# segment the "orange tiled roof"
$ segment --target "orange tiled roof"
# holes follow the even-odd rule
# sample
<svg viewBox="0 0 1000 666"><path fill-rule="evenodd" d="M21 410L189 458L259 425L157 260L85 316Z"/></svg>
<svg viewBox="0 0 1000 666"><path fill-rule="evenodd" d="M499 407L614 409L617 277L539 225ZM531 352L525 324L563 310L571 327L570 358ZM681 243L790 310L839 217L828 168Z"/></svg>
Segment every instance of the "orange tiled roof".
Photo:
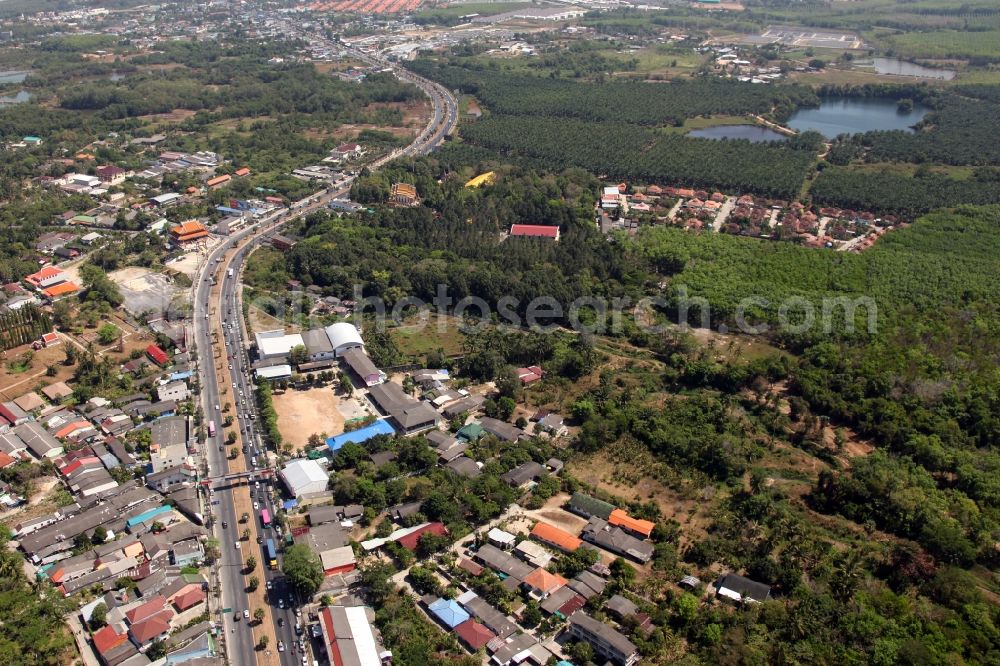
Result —
<svg viewBox="0 0 1000 666"><path fill-rule="evenodd" d="M561 529L543 522L538 522L531 532L531 536L569 552L577 550L582 544L582 540Z"/></svg>
<svg viewBox="0 0 1000 666"><path fill-rule="evenodd" d="M524 583L547 594L552 592L567 584L567 580L559 574L554 574L549 572L543 568L539 568L534 571L524 578Z"/></svg>
<svg viewBox="0 0 1000 666"><path fill-rule="evenodd" d="M70 294L79 291L79 287L74 282L68 281L45 289L42 293L47 297L51 298Z"/></svg>
<svg viewBox="0 0 1000 666"><path fill-rule="evenodd" d="M614 509L611 513L607 522L612 525L622 527L638 534L649 537L655 527L655 523L645 520L630 517L627 512L621 509Z"/></svg>

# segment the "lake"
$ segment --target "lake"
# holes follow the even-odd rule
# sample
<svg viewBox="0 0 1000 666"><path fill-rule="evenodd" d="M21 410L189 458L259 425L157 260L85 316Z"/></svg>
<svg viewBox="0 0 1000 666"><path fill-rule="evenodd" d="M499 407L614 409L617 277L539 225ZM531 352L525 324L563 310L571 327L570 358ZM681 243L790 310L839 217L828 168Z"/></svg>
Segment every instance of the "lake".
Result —
<svg viewBox="0 0 1000 666"><path fill-rule="evenodd" d="M23 90L14 95L0 96L0 107L28 102L32 98L31 94Z"/></svg>
<svg viewBox="0 0 1000 666"><path fill-rule="evenodd" d="M957 75L955 70L932 68L895 58L875 57L870 65L866 63L859 63L859 67L873 67L876 73L880 74L906 76L944 80L951 80Z"/></svg>
<svg viewBox="0 0 1000 666"><path fill-rule="evenodd" d="M28 75L28 71L0 71L0 84L22 83Z"/></svg>
<svg viewBox="0 0 1000 666"><path fill-rule="evenodd" d="M716 139L742 139L757 142L779 141L786 140L787 136L768 128L757 125L721 125L694 130L688 133L688 137Z"/></svg>
<svg viewBox="0 0 1000 666"><path fill-rule="evenodd" d="M811 130L817 131L827 138L833 138L841 134L853 134L871 131L904 130L908 131L926 115L929 109L915 102L909 112L899 111L895 99L885 98L826 97L822 99L819 108L799 108L791 117L787 125L800 132Z"/></svg>

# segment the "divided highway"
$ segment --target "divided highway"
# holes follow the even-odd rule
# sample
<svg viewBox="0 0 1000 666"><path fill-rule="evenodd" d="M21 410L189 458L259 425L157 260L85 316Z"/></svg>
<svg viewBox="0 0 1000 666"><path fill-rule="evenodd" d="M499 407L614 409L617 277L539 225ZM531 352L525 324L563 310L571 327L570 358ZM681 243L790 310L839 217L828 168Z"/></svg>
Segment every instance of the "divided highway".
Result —
<svg viewBox="0 0 1000 666"><path fill-rule="evenodd" d="M336 191L331 188L309 197L296 208L274 212L230 237L210 252L194 287L194 325L200 368L204 422L214 422L217 432L206 441L205 452L209 478L258 469L257 464L270 464L260 457L268 455L257 427L255 396L248 357L249 341L244 327L239 294L239 277L246 257L274 234L279 227L325 206L332 199L346 195L350 189L350 180ZM273 526L262 526L260 511L266 508L273 517L276 507L269 483L258 475L254 481L226 482L213 480L209 497L209 524L220 544L221 559L216 568L222 607L230 610L222 615L220 623L230 664L249 666L256 663L292 666L300 663L302 656L292 649L296 641L293 591L286 587L279 570L269 571L264 545L269 537L279 544L279 536ZM433 117L409 147L367 165L372 171L398 156L430 153L453 131L457 120L457 101L444 87L394 66L397 76L420 87L432 101ZM233 415L239 454L235 460L227 459L226 431L222 426L226 415ZM252 573L262 581L257 591L249 592L243 569L246 558L253 554L258 564ZM262 624L251 627L253 611L265 606L267 613ZM269 636L269 646L264 652L254 649L262 633ZM353 54L374 64L391 66L364 54ZM250 540L240 541L242 530L250 529ZM251 516L246 524L238 522L244 512ZM277 652L278 640L284 642L285 652ZM233 405L227 413L222 410L227 403Z"/></svg>

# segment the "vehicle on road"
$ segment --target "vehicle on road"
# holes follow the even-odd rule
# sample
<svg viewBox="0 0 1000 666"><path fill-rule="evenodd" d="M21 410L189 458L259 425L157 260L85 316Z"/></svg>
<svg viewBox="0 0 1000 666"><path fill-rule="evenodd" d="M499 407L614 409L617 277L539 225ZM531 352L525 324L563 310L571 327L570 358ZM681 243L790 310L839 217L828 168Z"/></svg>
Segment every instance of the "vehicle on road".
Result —
<svg viewBox="0 0 1000 666"><path fill-rule="evenodd" d="M243 612L243 618L245 619L249 619L250 615L249 611L248 609L244 609Z"/></svg>
<svg viewBox="0 0 1000 666"><path fill-rule="evenodd" d="M285 647L283 642L282 641L278 641L278 650L279 652L283 652L285 651Z"/></svg>
<svg viewBox="0 0 1000 666"><path fill-rule="evenodd" d="M278 565L274 541L269 538L266 542L266 551L268 559L268 565L271 570L276 570Z"/></svg>
<svg viewBox="0 0 1000 666"><path fill-rule="evenodd" d="M241 546L239 541L238 540L234 542L235 544L235 548L236 550L240 550Z"/></svg>
<svg viewBox="0 0 1000 666"><path fill-rule="evenodd" d="M228 527L228 523L226 521L222 521L222 528L225 529Z"/></svg>

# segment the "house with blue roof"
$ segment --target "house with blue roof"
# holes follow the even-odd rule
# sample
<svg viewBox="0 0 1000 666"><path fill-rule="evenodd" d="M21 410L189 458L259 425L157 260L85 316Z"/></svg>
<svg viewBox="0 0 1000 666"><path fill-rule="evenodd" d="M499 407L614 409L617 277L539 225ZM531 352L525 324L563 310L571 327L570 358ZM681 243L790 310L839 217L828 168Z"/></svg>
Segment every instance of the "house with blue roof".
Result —
<svg viewBox="0 0 1000 666"><path fill-rule="evenodd" d="M470 619L470 615L462 608L456 600L440 598L428 606L428 609L439 621L450 629L454 629L457 626Z"/></svg>
<svg viewBox="0 0 1000 666"><path fill-rule="evenodd" d="M395 429L384 419L380 419L363 428L332 437L327 439L327 445L334 453L348 443L364 444L366 442L379 435L395 435Z"/></svg>

